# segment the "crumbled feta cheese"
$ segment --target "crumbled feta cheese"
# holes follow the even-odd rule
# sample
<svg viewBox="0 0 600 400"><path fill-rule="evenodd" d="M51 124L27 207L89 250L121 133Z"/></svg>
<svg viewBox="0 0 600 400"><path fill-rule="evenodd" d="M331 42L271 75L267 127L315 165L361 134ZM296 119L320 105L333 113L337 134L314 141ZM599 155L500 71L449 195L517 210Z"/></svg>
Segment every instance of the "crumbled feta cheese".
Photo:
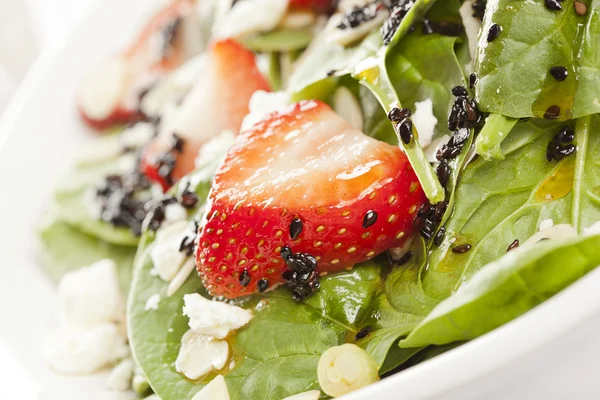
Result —
<svg viewBox="0 0 600 400"><path fill-rule="evenodd" d="M181 345L178 356L175 363L176 370L188 378L194 380L200 379L214 370L218 371L224 368L229 358L229 346L227 342L223 340L214 339L213 337L205 335L189 330L182 336Z"/></svg>
<svg viewBox="0 0 600 400"><path fill-rule="evenodd" d="M481 21L473 16L473 10L472 6L474 2L473 0L465 0L459 10L460 15L466 32L471 59L474 60L476 56L477 45L478 41L478 34L481 27Z"/></svg>
<svg viewBox="0 0 600 400"><path fill-rule="evenodd" d="M362 109L358 101L352 92L348 88L341 86L334 92L333 99L333 107L335 112L351 124L355 128L362 131L364 122L363 120Z"/></svg>
<svg viewBox="0 0 600 400"><path fill-rule="evenodd" d="M349 45L361 39L366 36L378 27L384 23L389 16L389 12L384 8L378 10L377 15L372 19L361 24L354 28L339 29L337 26L341 22L342 16L341 14L336 14L331 17L326 29L329 31L326 37L328 41L345 46Z"/></svg>
<svg viewBox="0 0 600 400"><path fill-rule="evenodd" d="M168 204L165 208L165 221L168 224L184 220L187 220L187 211L181 204L177 203Z"/></svg>
<svg viewBox="0 0 600 400"><path fill-rule="evenodd" d="M541 231L545 229L547 229L553 226L554 224L552 219L544 219L546 220L542 220L539 225L539 231Z"/></svg>
<svg viewBox="0 0 600 400"><path fill-rule="evenodd" d="M290 97L289 93L283 91L270 93L259 89L258 91L254 92L249 102L249 113L244 118L242 124L241 131L247 130L263 119L268 114L285 109L290 104Z"/></svg>
<svg viewBox="0 0 600 400"><path fill-rule="evenodd" d="M157 310L158 309L161 298L160 294L156 293L148 298L145 305L145 311L153 310Z"/></svg>
<svg viewBox="0 0 600 400"><path fill-rule="evenodd" d="M154 124L147 122L139 122L134 125L126 129L120 134L119 138L122 145L129 148L139 148L145 145L153 138L155 131Z"/></svg>
<svg viewBox="0 0 600 400"><path fill-rule="evenodd" d="M102 323L109 322L119 323L125 320L125 309L123 297L121 293L114 261L106 259L95 263L89 266L67 273L60 281L57 293L61 316L61 321L64 326L70 328L84 329L93 327Z"/></svg>
<svg viewBox="0 0 600 400"><path fill-rule="evenodd" d="M223 376L218 374L214 379L192 398L192 400L230 400L227 385Z"/></svg>
<svg viewBox="0 0 600 400"><path fill-rule="evenodd" d="M156 239L150 252L150 257L156 270L161 278L167 282L172 280L179 270L186 257L186 253L178 251L181 243L189 229L188 221L179 221L170 225L162 226L157 232Z"/></svg>
<svg viewBox="0 0 600 400"><path fill-rule="evenodd" d="M124 173L128 173L136 170L137 166L137 156L133 153L128 153L120 156L117 162L119 170ZM99 203L96 196L95 202ZM95 194L92 190L91 192Z"/></svg>
<svg viewBox="0 0 600 400"><path fill-rule="evenodd" d="M68 374L84 374L94 372L116 362L129 354L126 337L114 323L102 323L88 330L83 330L64 328L54 329L47 337L42 348L42 357L57 372Z"/></svg>
<svg viewBox="0 0 600 400"><path fill-rule="evenodd" d="M435 131L435 127L438 121L433 112L433 104L431 99L425 99L424 101L415 103L415 107L416 109L412 117L412 120L418 132L419 138L419 144L423 147L429 146L432 142Z"/></svg>
<svg viewBox="0 0 600 400"><path fill-rule="evenodd" d="M288 12L283 18L280 23L280 27L286 29L299 29L309 27L315 23L316 17L314 13L310 11L306 10L297 10Z"/></svg>
<svg viewBox="0 0 600 400"><path fill-rule="evenodd" d="M184 295L184 301L183 314L189 317L189 326L193 331L221 339L225 338L230 332L238 329L246 325L252 319L252 312L248 310L221 302L208 300L196 293Z"/></svg>
<svg viewBox="0 0 600 400"><path fill-rule="evenodd" d="M440 137L433 140L428 146L424 146L424 150L427 160L431 162L437 162L436 154L444 145L448 143L450 136L448 135L444 135ZM420 136L420 130L419 133Z"/></svg>
<svg viewBox="0 0 600 400"><path fill-rule="evenodd" d="M195 168L201 168L214 162L225 155L227 151L235 142L235 134L229 130L224 130L218 135L212 138L201 147L195 161Z"/></svg>
<svg viewBox="0 0 600 400"><path fill-rule="evenodd" d="M79 148L75 155L75 162L79 165L91 165L105 162L118 158L122 151L121 143L113 138L105 137L107 138L100 138L87 143Z"/></svg>
<svg viewBox="0 0 600 400"><path fill-rule="evenodd" d="M126 391L130 389L134 371L134 361L130 358L126 358L113 368L108 376L106 384L109 390L116 391Z"/></svg>
<svg viewBox="0 0 600 400"><path fill-rule="evenodd" d="M288 0L254 0L253 2L245 1L237 2L218 24L215 24L214 33L215 37L220 38L240 38L254 33L271 31L279 25L287 10L288 6Z"/></svg>
<svg viewBox="0 0 600 400"><path fill-rule="evenodd" d="M282 400L317 400L321 397L321 392L318 390L310 390L312 391L308 391L300 393L285 398Z"/></svg>

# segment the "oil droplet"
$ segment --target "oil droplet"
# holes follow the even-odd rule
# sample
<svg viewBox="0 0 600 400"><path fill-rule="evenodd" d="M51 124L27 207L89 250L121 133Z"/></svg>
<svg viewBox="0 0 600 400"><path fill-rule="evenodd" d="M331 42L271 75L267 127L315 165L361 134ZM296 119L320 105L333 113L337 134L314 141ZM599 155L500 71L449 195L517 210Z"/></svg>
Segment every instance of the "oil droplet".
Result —
<svg viewBox="0 0 600 400"><path fill-rule="evenodd" d="M535 202L540 203L559 199L568 195L572 189L574 177L575 157L570 157L561 161L550 176L540 185L535 193Z"/></svg>

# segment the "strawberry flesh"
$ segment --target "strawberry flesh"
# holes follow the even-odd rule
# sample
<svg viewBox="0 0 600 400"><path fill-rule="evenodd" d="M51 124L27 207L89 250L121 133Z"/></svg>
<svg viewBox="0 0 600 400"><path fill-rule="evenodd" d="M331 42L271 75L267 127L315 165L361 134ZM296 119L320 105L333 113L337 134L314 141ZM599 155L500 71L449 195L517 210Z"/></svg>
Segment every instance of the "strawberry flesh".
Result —
<svg viewBox="0 0 600 400"><path fill-rule="evenodd" d="M402 246L413 233L412 222L416 212L426 199L406 157L399 148L370 138L354 128L320 101L304 101L292 106L287 112L273 114L239 136L214 179L209 199L206 223L200 228L197 245L197 266L205 285L212 294L232 298L256 292L260 281L267 280L270 287L284 282L282 275L287 269L281 251L288 245L293 254L310 254L317 262L316 273L323 274L339 272L394 247ZM239 283L240 274L244 274L244 286Z"/></svg>
<svg viewBox="0 0 600 400"><path fill-rule="evenodd" d="M214 42L208 50L208 61L204 73L199 79L173 117L174 123L170 124L182 141L180 149L173 149L173 131L163 132L149 144L142 155L141 170L150 179L161 184L165 190L182 177L194 169L195 160L202 145L226 129L235 133L240 130L243 119L249 113L248 105L252 94L258 90L269 90L268 83L257 68L254 54L232 39L228 39ZM173 164L165 167L165 161Z"/></svg>
<svg viewBox="0 0 600 400"><path fill-rule="evenodd" d="M289 6L293 9L309 9L315 11L319 13L325 13L333 11L336 2L332 0L290 0Z"/></svg>

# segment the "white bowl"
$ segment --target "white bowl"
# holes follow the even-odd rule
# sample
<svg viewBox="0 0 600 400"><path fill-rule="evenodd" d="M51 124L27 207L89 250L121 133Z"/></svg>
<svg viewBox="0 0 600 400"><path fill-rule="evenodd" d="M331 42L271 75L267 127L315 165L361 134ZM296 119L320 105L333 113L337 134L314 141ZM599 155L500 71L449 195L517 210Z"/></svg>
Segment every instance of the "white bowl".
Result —
<svg viewBox="0 0 600 400"><path fill-rule="evenodd" d="M121 395L105 391L103 374L77 378L55 375L38 358L40 338L55 319L54 287L40 271L36 258L34 228L57 180L68 164L73 151L93 133L81 124L74 108L74 91L78 78L97 61L121 48L153 9L149 0L102 0L62 45L43 54L31 70L0 122L0 317L0 374L3 378L0 399L120 399ZM348 396L348 400L369 399L525 399L600 398L600 385L594 384L600 372L600 289L600 270L597 270L533 311L493 332L459 348Z"/></svg>

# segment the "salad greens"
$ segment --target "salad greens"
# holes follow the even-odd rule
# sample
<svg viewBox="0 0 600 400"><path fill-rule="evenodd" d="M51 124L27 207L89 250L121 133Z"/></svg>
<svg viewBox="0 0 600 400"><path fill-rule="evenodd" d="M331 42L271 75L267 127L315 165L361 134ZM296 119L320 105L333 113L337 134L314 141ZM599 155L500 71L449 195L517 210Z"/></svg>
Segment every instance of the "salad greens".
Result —
<svg viewBox="0 0 600 400"><path fill-rule="evenodd" d="M561 12L549 10L542 1L488 0L485 16L480 34L475 69L479 79L476 86L477 99L482 110L515 118L531 117L543 118L549 107L556 105L560 107L559 120L567 120L600 112L600 105L597 89L600 85L600 54L597 49L600 38L600 0L586 0L587 13L581 16L574 12L574 0L564 0ZM564 81L556 80L550 72L550 68L560 66L567 68L568 75ZM502 30L498 39L488 43L487 38L491 24L498 24Z"/></svg>
<svg viewBox="0 0 600 400"><path fill-rule="evenodd" d="M431 238L418 235L408 242L399 261L390 259L396 249L341 273L319 277L320 289L303 301L292 301L292 291L286 286L230 302L253 312L251 323L227 338L233 359L222 371L232 400L262 398L276 399L319 388L317 370L320 354L332 347L351 342L365 349L379 366L380 377L400 371L478 337L518 317L555 295L600 264L600 236L589 233L600 217L600 0L585 0L586 14L573 11L573 0L563 0L561 12L549 10L542 1L488 0L475 61L470 59L465 30L459 12L462 1L416 0L385 45L379 27L348 47L328 40L328 29L277 30L246 38L244 45L265 57L271 86L284 89L293 100L320 99L333 105L336 91L342 88L356 98L361 110L364 134L403 148L432 207L444 205ZM128 292L127 327L132 353L155 393L163 399L190 399L215 377L215 372L193 383L174 368L183 335L188 329L188 319L182 312L184 294L196 293L210 298L195 270L174 294L168 295L169 283L155 274L151 251L156 248L157 233L147 217L141 237L134 236L130 230L100 221L88 197L107 174L123 172L116 157L96 163L81 164L57 191L39 234L47 272L55 281L71 270L108 257L116 262L123 292ZM214 150L213 159L175 184L166 195L179 199L188 188L196 194L198 203L186 208L189 222L203 223L206 201L222 154ZM407 107L414 115L418 103L432 101L435 123L430 147L424 150L415 127L413 140L402 142L398 126L386 117L393 109ZM433 162L427 158L451 131L449 118L461 100L468 102L474 95L485 122L464 126L464 145L451 158L442 154ZM550 150L565 127L573 134L574 154L553 158ZM567 68L566 80L556 79L549 69L560 65ZM488 43L488 32L494 23L501 27L499 36ZM148 299L161 296L156 309L147 307ZM471 89L466 78L474 68L476 78ZM558 118L548 114L549 107L560 106ZM447 168L444 180L440 175L440 165ZM548 240L536 243L546 231ZM424 217L415 209L416 219Z"/></svg>

